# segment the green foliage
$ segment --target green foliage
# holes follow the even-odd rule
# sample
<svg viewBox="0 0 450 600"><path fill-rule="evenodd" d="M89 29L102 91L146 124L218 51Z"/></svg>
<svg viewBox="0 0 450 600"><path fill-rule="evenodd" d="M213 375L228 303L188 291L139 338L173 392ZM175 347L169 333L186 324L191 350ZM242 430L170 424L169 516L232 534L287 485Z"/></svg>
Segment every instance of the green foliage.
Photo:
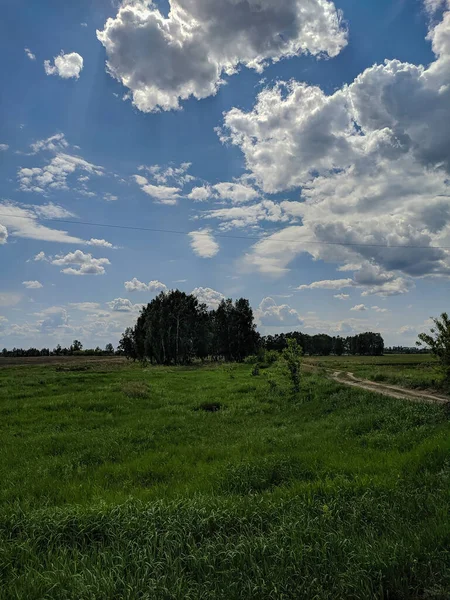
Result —
<svg viewBox="0 0 450 600"><path fill-rule="evenodd" d="M55 366L0 368L0 571L2 600L140 599L145 600L337 599L376 600L383 598L444 600L450 596L450 421L441 406L411 403L344 386L303 369L299 393L311 400L295 407L278 396L286 390L285 379L277 377L277 365L265 371L266 377L249 377L249 365L190 367L143 367L120 359L86 360L80 357L73 370L57 371ZM271 394L265 379L276 377L277 395ZM343 358L367 365L370 360Z"/></svg>
<svg viewBox="0 0 450 600"><path fill-rule="evenodd" d="M432 353L438 358L446 384L450 387L450 319L447 313L443 312L440 318L433 318L434 327L430 329L430 334L423 333L419 334L419 340L416 344L420 345L424 344L430 348Z"/></svg>
<svg viewBox="0 0 450 600"><path fill-rule="evenodd" d="M287 370L292 388L292 391L295 396L300 392L300 378L301 360L303 352L296 339L291 338L287 340L287 347L283 350L282 355L283 362Z"/></svg>

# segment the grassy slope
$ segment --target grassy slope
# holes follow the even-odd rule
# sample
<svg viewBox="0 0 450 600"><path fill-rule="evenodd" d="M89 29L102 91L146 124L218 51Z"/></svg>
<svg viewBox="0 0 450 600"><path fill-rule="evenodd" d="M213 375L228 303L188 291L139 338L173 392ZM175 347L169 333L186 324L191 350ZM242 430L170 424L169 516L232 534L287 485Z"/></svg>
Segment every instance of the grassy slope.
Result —
<svg viewBox="0 0 450 600"><path fill-rule="evenodd" d="M0 580L4 580L2 598L52 599L161 598L193 599L282 598L291 599L448 598L450 594L450 532L449 421L443 407L407 403L340 386L317 375L304 375L301 402L294 404L288 394L269 392L264 376L250 377L251 366L192 369L168 369L112 366L105 363L80 371L58 371L55 367L0 369ZM204 402L222 403L223 409L214 413L195 410Z"/></svg>

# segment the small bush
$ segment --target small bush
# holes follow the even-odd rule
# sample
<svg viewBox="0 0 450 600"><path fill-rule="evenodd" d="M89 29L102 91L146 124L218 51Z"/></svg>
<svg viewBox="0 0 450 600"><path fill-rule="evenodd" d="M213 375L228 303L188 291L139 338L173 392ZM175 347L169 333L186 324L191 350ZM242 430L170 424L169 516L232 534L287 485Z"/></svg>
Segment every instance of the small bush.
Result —
<svg viewBox="0 0 450 600"><path fill-rule="evenodd" d="M258 364L255 364L252 370L251 375L254 376L259 376L260 374L260 368Z"/></svg>

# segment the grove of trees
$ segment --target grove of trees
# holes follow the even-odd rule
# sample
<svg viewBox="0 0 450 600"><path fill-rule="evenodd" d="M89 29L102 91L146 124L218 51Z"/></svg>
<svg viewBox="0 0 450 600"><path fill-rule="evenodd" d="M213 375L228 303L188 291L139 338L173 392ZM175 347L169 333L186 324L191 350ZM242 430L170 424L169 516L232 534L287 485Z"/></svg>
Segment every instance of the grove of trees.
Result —
<svg viewBox="0 0 450 600"><path fill-rule="evenodd" d="M260 336L256 331L253 312L247 300L242 298L234 302L230 299L221 301L217 309L208 311L207 306L199 302L195 296L177 290L167 293L162 292L150 303L142 309L134 328L128 328L123 335L118 348L129 358L148 361L158 364L188 364L195 358L206 359L207 357L229 361L241 361L248 356L255 353L259 345Z"/></svg>

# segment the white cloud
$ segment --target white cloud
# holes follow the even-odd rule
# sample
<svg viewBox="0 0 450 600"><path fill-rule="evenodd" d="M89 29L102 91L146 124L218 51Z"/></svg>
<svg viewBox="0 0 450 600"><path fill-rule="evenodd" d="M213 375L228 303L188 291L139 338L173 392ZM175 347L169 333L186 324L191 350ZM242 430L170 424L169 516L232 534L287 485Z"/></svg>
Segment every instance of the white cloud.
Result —
<svg viewBox="0 0 450 600"><path fill-rule="evenodd" d="M162 166L158 165L148 166L142 165L137 169L140 171L146 171L155 182L160 185L166 184L172 182L181 187L195 179L195 178L187 172L193 164L189 162L179 164L179 166L170 165Z"/></svg>
<svg viewBox="0 0 450 600"><path fill-rule="evenodd" d="M129 292L154 292L167 291L168 289L166 285L156 280L151 281L147 284L140 281L136 278L133 279L124 283L125 289Z"/></svg>
<svg viewBox="0 0 450 600"><path fill-rule="evenodd" d="M67 182L68 177L78 171L80 171L99 176L103 175L104 171L102 167L92 164L80 157L67 154L68 153L58 152L45 167L21 168L18 170L17 175L21 190L28 192L45 193L46 191L63 190L69 189ZM49 146L41 146L40 149L54 150L50 146L58 147L52 141ZM41 144L45 144L48 140L44 142L37 142L34 146Z"/></svg>
<svg viewBox="0 0 450 600"><path fill-rule="evenodd" d="M116 201L118 200L118 196L114 195L110 193L105 193L103 197L105 201Z"/></svg>
<svg viewBox="0 0 450 600"><path fill-rule="evenodd" d="M122 3L115 18L109 18L102 31L97 31L97 37L106 48L108 72L130 90L134 105L140 110L146 112L180 108L180 101L193 96L198 99L214 95L223 83L223 74L234 75L240 64L261 71L271 62L308 52L314 55L336 56L346 44L346 33L341 24L340 15L329 0L278 0L275 6L271 0L247 0L238 3L234 0L211 1L207 0L170 0L170 11L167 19L155 5L147 0Z"/></svg>
<svg viewBox="0 0 450 600"><path fill-rule="evenodd" d="M310 284L305 284L298 286L297 290L316 289L327 289L336 290L348 287L352 287L354 285L354 281L351 279L338 279L336 280L327 280L317 281Z"/></svg>
<svg viewBox="0 0 450 600"><path fill-rule="evenodd" d="M358 304L360 305L356 305L349 310L353 311L366 311L367 309L367 307L363 304Z"/></svg>
<svg viewBox="0 0 450 600"><path fill-rule="evenodd" d="M191 246L195 254L200 257L205 258L212 258L218 253L220 248L218 244L215 240L210 230L206 229L203 229L189 233L189 236L191 240Z"/></svg>
<svg viewBox="0 0 450 600"><path fill-rule="evenodd" d="M140 305L133 305L130 300L121 298L117 298L112 301L107 303L110 308L113 312L130 312L134 310L139 310Z"/></svg>
<svg viewBox="0 0 450 600"><path fill-rule="evenodd" d="M341 300L346 300L350 298L350 295L342 293L343 294L338 294L334 295L334 298Z"/></svg>
<svg viewBox="0 0 450 600"><path fill-rule="evenodd" d="M192 290L191 294L197 297L199 303L206 304L209 310L216 310L220 303L225 297L224 295L217 291L210 288L199 287Z"/></svg>
<svg viewBox="0 0 450 600"><path fill-rule="evenodd" d="M244 228L257 226L264 221L275 223L289 221L289 217L283 210L281 205L271 200L264 200L255 204L240 206L234 206L215 209L203 212L201 216L207 219L215 219L222 222L221 227L222 230L229 230L233 228Z"/></svg>
<svg viewBox="0 0 450 600"><path fill-rule="evenodd" d="M175 205L180 197L181 188L175 187L170 187L162 185L153 185L144 177L140 175L135 175L134 178L136 182L144 192L160 203L168 205Z"/></svg>
<svg viewBox="0 0 450 600"><path fill-rule="evenodd" d="M4 225L0 224L0 245L6 243L8 238L8 233L7 229Z"/></svg>
<svg viewBox="0 0 450 600"><path fill-rule="evenodd" d="M373 306L370 308L376 312L381 313L385 313L389 312L389 309L383 308L381 308L377 306Z"/></svg>
<svg viewBox="0 0 450 600"><path fill-rule="evenodd" d="M293 81L278 84L261 92L253 109L249 113L235 108L226 113L221 135L240 147L244 154L249 172L263 191L269 193L299 188L302 202L281 202L284 212L301 221L301 225L292 225L255 244L243 259L243 267L274 275L283 275L297 255L306 252L315 259L342 265L341 270L354 270L355 286L364 287L363 294L391 295L406 292L414 287L414 278L430 276L445 277L450 276L450 252L437 246L450 246L450 210L448 199L450 192L450 156L448 142L450 132L450 11L428 34L437 59L427 67L391 60L367 69L349 85L328 96L320 88ZM357 273L365 271L367 264L379 270L378 280L371 285L358 279Z"/></svg>
<svg viewBox="0 0 450 600"><path fill-rule="evenodd" d="M111 265L110 261L106 258L93 258L91 254L82 252L81 250L75 250L77 251L62 255L56 256L50 260L51 264L58 266L67 266L61 272L65 274L76 275L101 275L105 274L105 265ZM69 265L75 265L79 268L74 268Z"/></svg>
<svg viewBox="0 0 450 600"><path fill-rule="evenodd" d="M47 75L57 75L64 79L73 78L78 79L83 68L83 60L82 56L75 52L66 54L62 51L60 55L54 57L54 62L53 66L49 60L44 60L44 67Z"/></svg>
<svg viewBox="0 0 450 600"><path fill-rule="evenodd" d="M46 139L36 141L30 145L31 150L31 154L36 154L42 151L50 151L55 152L62 151L68 147L69 145L63 133L58 133L53 135Z"/></svg>
<svg viewBox="0 0 450 600"><path fill-rule="evenodd" d="M83 27L87 27L89 25L85 22L82 22L79 24Z"/></svg>
<svg viewBox="0 0 450 600"><path fill-rule="evenodd" d="M194 187L188 195L188 198L197 202L203 202L209 200L213 195L211 187L205 185L200 187Z"/></svg>
<svg viewBox="0 0 450 600"><path fill-rule="evenodd" d="M1 145L0 143L0 151L7 151L9 149L9 145L7 144L2 143Z"/></svg>
<svg viewBox="0 0 450 600"><path fill-rule="evenodd" d="M302 325L304 322L297 311L286 304L281 305L277 305L274 299L270 297L266 297L261 302L255 313L256 317L263 326L274 327L290 327Z"/></svg>
<svg viewBox="0 0 450 600"><path fill-rule="evenodd" d="M25 53L30 60L34 61L36 58L37 57L33 54L29 48L25 47L24 49Z"/></svg>
<svg viewBox="0 0 450 600"><path fill-rule="evenodd" d="M112 243L109 242L103 239L99 239L91 238L87 244L92 246L108 248L112 249L115 248Z"/></svg>
<svg viewBox="0 0 450 600"><path fill-rule="evenodd" d="M76 216L75 214L69 211L63 207L50 202L44 205L36 205L30 206L38 216L49 219L63 219L72 218Z"/></svg>
<svg viewBox="0 0 450 600"><path fill-rule="evenodd" d="M0 204L0 220L3 225L6 225L11 236L46 241L50 241L64 243L85 243L82 239L70 235L65 231L41 225L38 221L38 215L28 207L24 208L16 204L8 202L4 202Z"/></svg>
<svg viewBox="0 0 450 600"><path fill-rule="evenodd" d="M40 282L35 280L36 281L26 281L22 282L24 286L28 289L38 289L43 288L43 286Z"/></svg>

